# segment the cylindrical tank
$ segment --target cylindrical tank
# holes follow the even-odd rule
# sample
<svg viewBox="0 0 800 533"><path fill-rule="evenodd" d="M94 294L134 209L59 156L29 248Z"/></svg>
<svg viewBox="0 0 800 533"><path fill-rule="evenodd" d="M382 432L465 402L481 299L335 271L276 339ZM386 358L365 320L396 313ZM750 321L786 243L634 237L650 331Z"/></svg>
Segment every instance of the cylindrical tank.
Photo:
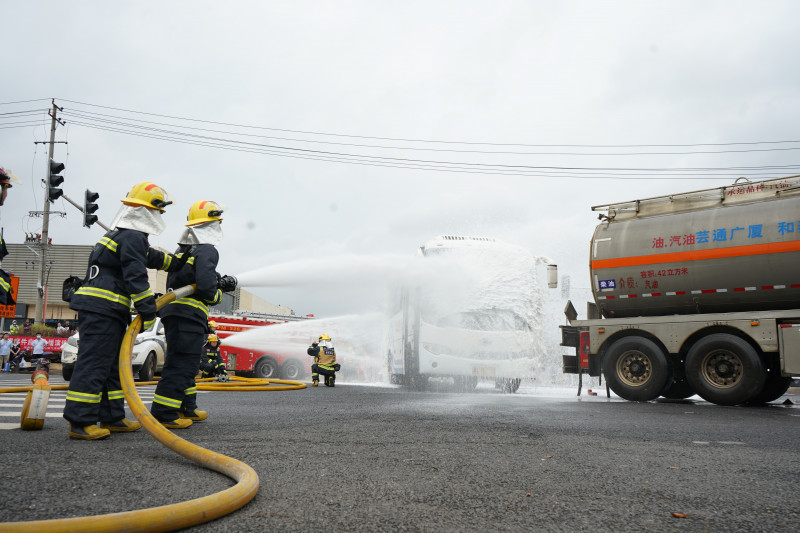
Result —
<svg viewBox="0 0 800 533"><path fill-rule="evenodd" d="M604 317L613 318L640 316L788 309L800 308L800 194L790 188L767 195L752 195L749 201L725 203L725 195L737 189L721 188L713 203L706 194L696 210L684 197L683 208L665 208L639 211L639 202L627 203L634 210L617 217L614 210L609 207L609 217L595 229L591 244L591 280L596 304Z"/></svg>

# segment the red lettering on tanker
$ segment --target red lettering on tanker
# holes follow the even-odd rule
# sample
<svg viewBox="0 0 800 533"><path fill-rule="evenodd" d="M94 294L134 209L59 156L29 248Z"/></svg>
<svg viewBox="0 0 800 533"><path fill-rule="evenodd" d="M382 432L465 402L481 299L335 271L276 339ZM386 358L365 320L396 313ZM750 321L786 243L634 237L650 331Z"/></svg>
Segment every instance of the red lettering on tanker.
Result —
<svg viewBox="0 0 800 533"><path fill-rule="evenodd" d="M727 195L730 196L744 195L768 190L774 190L790 188L791 184L787 182L783 182L779 183L750 185L745 185L727 188Z"/></svg>

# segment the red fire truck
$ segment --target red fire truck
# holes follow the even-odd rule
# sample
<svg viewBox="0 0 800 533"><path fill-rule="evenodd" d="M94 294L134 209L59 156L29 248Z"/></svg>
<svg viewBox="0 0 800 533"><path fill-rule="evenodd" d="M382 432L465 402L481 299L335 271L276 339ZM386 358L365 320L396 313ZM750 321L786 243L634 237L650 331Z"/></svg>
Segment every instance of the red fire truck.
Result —
<svg viewBox="0 0 800 533"><path fill-rule="evenodd" d="M210 315L208 320L216 323L216 333L221 340L220 351L228 371L235 371L236 375L263 378L302 379L310 374L310 358L303 358L304 353L296 354L294 350L286 350L279 346L266 350L262 347L255 349L227 346L224 340L228 336L255 328L295 321L312 319L313 315L304 316L280 315L252 312L242 312L235 315Z"/></svg>

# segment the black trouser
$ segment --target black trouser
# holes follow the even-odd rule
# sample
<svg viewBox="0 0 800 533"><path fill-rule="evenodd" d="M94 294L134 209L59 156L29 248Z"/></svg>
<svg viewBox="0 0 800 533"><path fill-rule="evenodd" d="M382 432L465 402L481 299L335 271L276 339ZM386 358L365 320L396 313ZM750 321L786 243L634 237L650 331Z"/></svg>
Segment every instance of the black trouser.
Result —
<svg viewBox="0 0 800 533"><path fill-rule="evenodd" d="M326 377L324 379L324 384L328 386L332 386L335 381L335 371L315 363L311 365L312 375L312 380L316 381L318 373Z"/></svg>
<svg viewBox="0 0 800 533"><path fill-rule="evenodd" d="M110 313L106 314L84 311L79 311L79 318L81 326L78 356L70 382L63 417L77 426L86 426L100 422L115 422L125 417L124 396L122 391L119 373L119 352L127 324L120 316Z"/></svg>
<svg viewBox="0 0 800 533"><path fill-rule="evenodd" d="M153 416L161 421L170 422L178 418L179 412L193 412L196 408L196 390L195 377L199 370L201 352L206 336L206 328L201 324L175 316L168 316L163 318L166 331L167 353L164 367L155 394L151 409Z"/></svg>

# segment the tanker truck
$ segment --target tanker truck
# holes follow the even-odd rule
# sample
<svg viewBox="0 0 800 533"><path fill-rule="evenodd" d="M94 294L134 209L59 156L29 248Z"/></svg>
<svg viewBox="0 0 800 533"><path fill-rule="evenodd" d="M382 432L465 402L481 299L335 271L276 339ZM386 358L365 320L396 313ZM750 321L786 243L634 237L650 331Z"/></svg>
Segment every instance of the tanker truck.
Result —
<svg viewBox="0 0 800 533"><path fill-rule="evenodd" d="M571 301L565 307L566 325L561 326L562 346L575 347L576 355L563 355L564 372L606 377L606 384L621 398L632 401L649 401L661 396L677 400L695 395L718 405L758 404L774 401L788 390L793 376L800 376L800 176L754 181L739 178L733 185L592 207L601 220L590 242L590 276L594 302L587 302L587 319L580 320Z"/></svg>

